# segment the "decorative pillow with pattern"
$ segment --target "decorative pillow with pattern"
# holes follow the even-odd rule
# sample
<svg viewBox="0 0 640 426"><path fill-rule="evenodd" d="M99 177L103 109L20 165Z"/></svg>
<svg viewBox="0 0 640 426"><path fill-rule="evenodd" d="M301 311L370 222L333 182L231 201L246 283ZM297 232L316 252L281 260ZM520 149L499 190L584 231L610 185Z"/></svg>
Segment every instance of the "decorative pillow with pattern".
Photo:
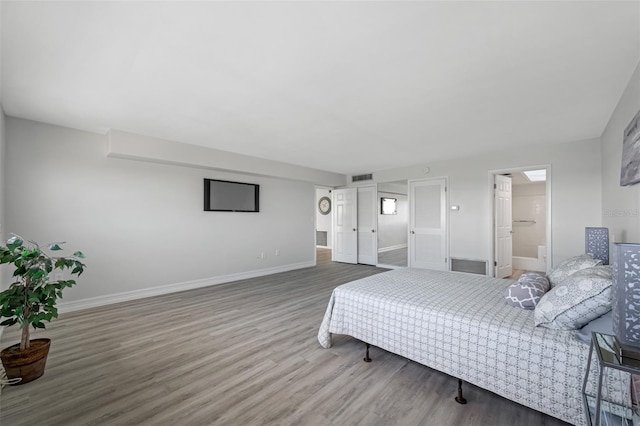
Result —
<svg viewBox="0 0 640 426"><path fill-rule="evenodd" d="M596 259L590 254L585 254L566 259L556 266L548 275L549 280L552 288L558 285L567 278L576 272L584 269L596 266L601 264L603 260Z"/></svg>
<svg viewBox="0 0 640 426"><path fill-rule="evenodd" d="M508 305L525 309L534 309L540 298L550 289L550 284L547 278L541 273L529 272L521 275L517 282L505 289L505 300Z"/></svg>
<svg viewBox="0 0 640 426"><path fill-rule="evenodd" d="M594 319L599 317L610 311L612 306L611 297L612 275L610 267L594 267L581 270L572 274L559 285L553 288L541 298L535 309L534 315L535 325L553 329L571 330L580 328Z"/></svg>

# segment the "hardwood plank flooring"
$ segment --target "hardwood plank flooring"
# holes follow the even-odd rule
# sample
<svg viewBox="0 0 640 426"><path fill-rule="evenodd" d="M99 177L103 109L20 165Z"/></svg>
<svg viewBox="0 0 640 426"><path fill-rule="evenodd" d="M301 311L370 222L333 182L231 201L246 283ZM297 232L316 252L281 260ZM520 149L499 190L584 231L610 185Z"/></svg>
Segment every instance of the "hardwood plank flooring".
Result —
<svg viewBox="0 0 640 426"><path fill-rule="evenodd" d="M52 345L45 375L32 383L0 390L0 425L7 425L448 425L561 425L565 423L519 405L469 384L465 385L466 407L455 404L456 379L376 348L372 348L373 363L363 363L363 344L347 336L336 336L332 349L322 349L315 338L331 292L337 285L384 271L370 266L331 263L329 250L319 249L317 267L65 314L33 337L51 337ZM2 348L18 340L18 329L10 328L3 335Z"/></svg>
<svg viewBox="0 0 640 426"><path fill-rule="evenodd" d="M378 263L380 264L397 266L402 267L407 267L408 259L408 248L405 247L400 249L392 250L378 253Z"/></svg>

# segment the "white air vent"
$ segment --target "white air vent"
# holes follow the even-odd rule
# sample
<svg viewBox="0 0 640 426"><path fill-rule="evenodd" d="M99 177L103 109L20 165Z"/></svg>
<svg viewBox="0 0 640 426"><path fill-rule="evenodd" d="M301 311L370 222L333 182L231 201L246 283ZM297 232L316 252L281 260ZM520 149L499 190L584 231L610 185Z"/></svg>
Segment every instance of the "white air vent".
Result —
<svg viewBox="0 0 640 426"><path fill-rule="evenodd" d="M316 231L316 245L318 246L322 246L326 247L328 244L327 245L328 239L328 232L326 231Z"/></svg>
<svg viewBox="0 0 640 426"><path fill-rule="evenodd" d="M352 176L352 182L357 182L361 181L372 180L373 178L372 174L370 173L368 174L364 174L360 175Z"/></svg>

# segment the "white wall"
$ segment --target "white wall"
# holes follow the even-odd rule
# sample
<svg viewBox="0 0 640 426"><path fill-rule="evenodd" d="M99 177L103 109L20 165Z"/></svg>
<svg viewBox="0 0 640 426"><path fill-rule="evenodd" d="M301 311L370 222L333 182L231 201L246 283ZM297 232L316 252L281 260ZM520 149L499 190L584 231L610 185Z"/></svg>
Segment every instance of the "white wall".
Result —
<svg viewBox="0 0 640 426"><path fill-rule="evenodd" d="M451 205L460 205L460 212L451 212L448 208L450 229L450 256L454 257L486 260L490 258L492 235L489 194L489 171L551 165L552 229L553 257L554 263L584 251L584 227L589 226L598 226L602 220L601 208L600 147L599 138L580 141L560 144L531 146L459 159L434 163L428 162L412 167L374 172L374 180L383 182L443 176L449 176L449 201ZM430 168L429 174L424 174L425 166Z"/></svg>
<svg viewBox="0 0 640 426"><path fill-rule="evenodd" d="M6 227L6 207L7 203L6 192L6 170L7 166L6 155L6 118L1 103L0 106L0 244L5 245L10 230ZM12 272L9 267L0 266L0 290L5 290L12 281ZM0 327L0 336L1 338L4 328L4 327Z"/></svg>
<svg viewBox="0 0 640 426"><path fill-rule="evenodd" d="M314 185L310 183L228 173L106 157L108 140L106 136L9 117L6 122L7 138L7 175L6 200L7 230L41 242L65 240L69 248L85 251L88 268L76 287L66 290L62 306L70 309L174 290L313 265L314 255ZM260 184L260 213L203 212L203 178L219 178ZM266 259L258 258L263 251Z"/></svg>
<svg viewBox="0 0 640 426"><path fill-rule="evenodd" d="M614 241L621 242L640 243L640 184L624 187L620 187L620 178L623 132L634 116L640 109L640 63L636 68L612 116L601 137L602 163L602 190L603 226L608 227Z"/></svg>
<svg viewBox="0 0 640 426"><path fill-rule="evenodd" d="M226 170L230 172L298 180L334 187L344 185L346 181L346 175L274 161L173 141L134 134L113 129L110 133L108 152L108 157L131 159L206 169Z"/></svg>
<svg viewBox="0 0 640 426"><path fill-rule="evenodd" d="M323 231L327 232L327 246L325 247L332 248L332 211L328 214L324 215L319 212L318 205L320 198L325 197L331 198L331 192L329 189L317 188L316 191L316 197L315 202L316 210L316 231Z"/></svg>
<svg viewBox="0 0 640 426"><path fill-rule="evenodd" d="M546 182L537 182L535 183L513 185L512 197L513 237L513 256L517 256L534 258L538 258L538 246L546 246ZM524 220L533 222L520 222Z"/></svg>
<svg viewBox="0 0 640 426"><path fill-rule="evenodd" d="M378 191L378 250L379 252L391 249L406 247L407 243L408 209L408 205L407 196L401 194ZM382 215L380 209L381 209L380 202L381 197L397 198L397 214L393 215Z"/></svg>
<svg viewBox="0 0 640 426"><path fill-rule="evenodd" d="M3 110L1 101L2 99L2 72L1 74L2 66L2 49L0 49L0 242L4 243L6 239L4 231L5 219L5 158L6 143L5 132L5 115ZM4 281L2 272L0 272L0 289L4 288ZM0 2L0 24L2 21L3 2ZM0 47L2 44L2 31L0 31Z"/></svg>
<svg viewBox="0 0 640 426"><path fill-rule="evenodd" d="M1 101L2 99L2 89L1 85L2 77L1 73L2 67L2 49L0 48L0 241L3 245L6 240L5 227L5 207L6 203L5 190L6 185L5 182L6 158L5 160L6 146L5 116ZM4 268L0 272L0 290L4 290L9 284L10 271L6 270L8 268ZM2 16L3 2L0 2L0 24L2 21ZM1 338L5 327L0 327L0 338ZM2 31L0 31L0 47L2 46L2 39L1 35Z"/></svg>
<svg viewBox="0 0 640 426"><path fill-rule="evenodd" d="M6 241L5 234L5 208L6 204L5 195L5 182L6 162L5 158L6 148L5 125L5 116L0 103L0 242L4 243ZM0 283L0 288L2 288L2 283Z"/></svg>

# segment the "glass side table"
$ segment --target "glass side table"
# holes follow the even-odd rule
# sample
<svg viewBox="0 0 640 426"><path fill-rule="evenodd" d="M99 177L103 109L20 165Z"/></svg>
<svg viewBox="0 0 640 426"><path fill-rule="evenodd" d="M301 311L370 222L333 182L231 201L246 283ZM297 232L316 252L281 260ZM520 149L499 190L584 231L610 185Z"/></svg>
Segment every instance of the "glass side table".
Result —
<svg viewBox="0 0 640 426"><path fill-rule="evenodd" d="M640 360L620 357L616 348L615 336L593 332L591 342L586 372L582 389L583 399L587 424L593 426L609 425L624 426L640 426L640 416L637 405L640 388ZM627 403L611 401L607 393L608 381L613 375L629 386L627 393L630 397ZM589 391L588 387L594 351L597 356L597 386L594 393Z"/></svg>

